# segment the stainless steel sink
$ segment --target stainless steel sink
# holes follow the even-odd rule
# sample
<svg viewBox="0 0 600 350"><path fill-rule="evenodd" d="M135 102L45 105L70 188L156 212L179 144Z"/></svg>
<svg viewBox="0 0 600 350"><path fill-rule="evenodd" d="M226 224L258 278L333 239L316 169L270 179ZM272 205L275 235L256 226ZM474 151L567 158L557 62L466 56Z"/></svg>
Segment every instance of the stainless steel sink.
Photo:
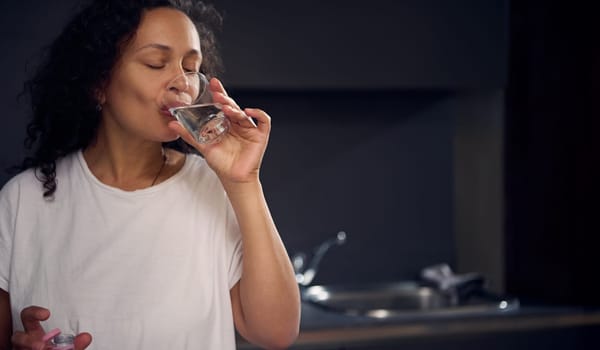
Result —
<svg viewBox="0 0 600 350"><path fill-rule="evenodd" d="M344 245L348 237L344 231L339 231L335 236L326 240L314 249L311 260L306 253L296 253L292 258L296 279L301 289L303 302L331 311L343 314L379 318L433 316L485 315L510 312L519 309L518 299L503 298L492 294L484 288L485 279L478 273L455 274L449 265L445 263L429 266L421 270L421 281L406 281L400 282L362 285L328 286L311 284L318 270L319 264L325 253L332 247Z"/></svg>
<svg viewBox="0 0 600 350"><path fill-rule="evenodd" d="M312 286L302 289L302 295L303 301L331 311L351 315L384 318L403 316L436 315L454 315L477 314L502 313L516 310L519 306L518 300L498 297L488 293L475 293L463 298L459 298L455 295L444 293L434 288L422 285L416 282L409 281L395 283L358 285L354 286Z"/></svg>

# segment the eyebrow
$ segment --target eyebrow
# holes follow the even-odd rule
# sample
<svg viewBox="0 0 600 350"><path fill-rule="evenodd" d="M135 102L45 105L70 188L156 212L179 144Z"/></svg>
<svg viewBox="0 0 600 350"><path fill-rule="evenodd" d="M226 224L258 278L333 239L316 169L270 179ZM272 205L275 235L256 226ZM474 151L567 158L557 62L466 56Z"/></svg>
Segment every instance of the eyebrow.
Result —
<svg viewBox="0 0 600 350"><path fill-rule="evenodd" d="M146 45L139 48L135 50L136 52L145 49L150 48L159 49L159 50L168 52L172 51L171 47L170 47L166 45L156 43L152 43L147 45ZM199 51L195 49L190 49L186 54L186 56L192 54L196 54L194 55L200 56L200 52Z"/></svg>

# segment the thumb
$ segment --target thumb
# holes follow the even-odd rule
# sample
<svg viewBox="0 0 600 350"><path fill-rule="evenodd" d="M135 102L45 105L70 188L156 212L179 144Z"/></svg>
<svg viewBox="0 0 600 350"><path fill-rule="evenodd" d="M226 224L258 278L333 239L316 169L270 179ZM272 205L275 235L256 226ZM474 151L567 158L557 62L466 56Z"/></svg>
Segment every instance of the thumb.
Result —
<svg viewBox="0 0 600 350"><path fill-rule="evenodd" d="M46 320L50 317L50 310L37 306L29 306L22 310L21 315L21 320L24 328L26 332L40 332L42 335L44 332L43 328L39 322Z"/></svg>
<svg viewBox="0 0 600 350"><path fill-rule="evenodd" d="M203 145L198 143L194 138L190 132L181 125L181 123L177 121L171 121L168 125L169 128L174 131L188 144L196 149L197 149L201 154L203 149Z"/></svg>
<svg viewBox="0 0 600 350"><path fill-rule="evenodd" d="M85 349L90 345L92 341L92 337L91 334L85 332L77 335L74 340L74 346L75 350L81 350Z"/></svg>

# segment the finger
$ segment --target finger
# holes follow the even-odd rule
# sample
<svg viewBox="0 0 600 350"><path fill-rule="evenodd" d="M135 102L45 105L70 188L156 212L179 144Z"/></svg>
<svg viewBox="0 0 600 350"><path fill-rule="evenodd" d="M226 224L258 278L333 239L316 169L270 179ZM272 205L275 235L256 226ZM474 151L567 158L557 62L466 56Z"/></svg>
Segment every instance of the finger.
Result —
<svg viewBox="0 0 600 350"><path fill-rule="evenodd" d="M228 95L223 85L219 79L212 77L209 83L211 90L215 92L219 92L226 96L228 96Z"/></svg>
<svg viewBox="0 0 600 350"><path fill-rule="evenodd" d="M44 333L43 327L41 326L40 321L47 320L50 316L50 311L44 308L37 306L30 306L22 310L21 314L21 318L24 329L28 332L39 332Z"/></svg>
<svg viewBox="0 0 600 350"><path fill-rule="evenodd" d="M223 110L225 114L231 122L241 126L248 127L256 128L257 127L253 120L243 111L239 109L233 108L230 106L223 106Z"/></svg>
<svg viewBox="0 0 600 350"><path fill-rule="evenodd" d="M53 348L54 347L50 344L46 342L38 341L34 341L31 348L37 350L52 350Z"/></svg>
<svg viewBox="0 0 600 350"><path fill-rule="evenodd" d="M30 334L23 332L15 332L11 338L12 345L16 349L30 349L41 350L49 348L49 344L36 338Z"/></svg>
<svg viewBox="0 0 600 350"><path fill-rule="evenodd" d="M252 108L245 108L244 111L246 114L257 121L257 125L259 129L265 130L269 130L271 125L271 118L267 113L260 109Z"/></svg>
<svg viewBox="0 0 600 350"><path fill-rule="evenodd" d="M220 92L215 92L212 94L213 100L213 102L218 103L224 106L227 105L231 106L235 108L240 109L239 105L230 97Z"/></svg>
<svg viewBox="0 0 600 350"><path fill-rule="evenodd" d="M54 329L48 332L42 337L42 341L45 342L53 338L57 335L61 333L61 330L57 328Z"/></svg>
<svg viewBox="0 0 600 350"><path fill-rule="evenodd" d="M210 82L210 88L212 93L213 101L220 104L225 105L230 105L236 108L240 109L239 105L235 101L235 100L230 97L226 91L220 80L216 78L212 78Z"/></svg>
<svg viewBox="0 0 600 350"><path fill-rule="evenodd" d="M85 349L90 345L92 341L92 337L91 334L85 332L77 335L74 340L74 346L75 350L81 350Z"/></svg>
<svg viewBox="0 0 600 350"><path fill-rule="evenodd" d="M193 136L183 126L180 122L176 121L171 121L168 125L169 128L177 133L184 141L192 146L197 149L199 144L198 144Z"/></svg>
<svg viewBox="0 0 600 350"><path fill-rule="evenodd" d="M27 348L27 347L31 348L31 345L32 341L30 336L23 332L15 331L17 332L14 332L11 338L12 345L16 348Z"/></svg>

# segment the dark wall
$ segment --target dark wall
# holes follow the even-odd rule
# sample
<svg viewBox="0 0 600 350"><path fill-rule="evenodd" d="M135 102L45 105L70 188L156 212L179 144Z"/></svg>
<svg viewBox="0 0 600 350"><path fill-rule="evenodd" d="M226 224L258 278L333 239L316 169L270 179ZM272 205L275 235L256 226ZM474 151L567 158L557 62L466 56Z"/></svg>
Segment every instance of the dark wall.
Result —
<svg viewBox="0 0 600 350"><path fill-rule="evenodd" d="M374 281L413 277L421 267L443 261L454 264L452 169L453 116L448 113L448 93L391 91L372 92L271 93L266 96L241 94L248 103L265 106L273 116L273 132L262 172L268 199L281 233L292 253L298 250L309 251L316 244L342 230L348 233L348 244L331 251L324 261L316 282Z"/></svg>
<svg viewBox="0 0 600 350"><path fill-rule="evenodd" d="M0 132L2 143L0 150L0 183L4 184L10 176L3 170L20 162L24 154L23 140L25 136L25 127L29 110L25 99L18 99L18 95L22 92L25 80L31 75L42 52L42 47L49 44L52 39L56 36L65 23L76 0L64 0L50 3L42 1L26 2L8 2L4 1L0 3L0 35L3 52L0 56L0 63L3 68L3 82L0 88L0 96L3 109L2 118L3 126Z"/></svg>
<svg viewBox="0 0 600 350"><path fill-rule="evenodd" d="M327 255L316 282L331 283L362 282L413 278L424 266L445 261L464 270L485 272L499 287L503 282L501 247L501 197L496 190L481 192L489 184L498 188L502 174L492 170L502 159L494 141L481 145L482 138L468 135L499 135L498 118L503 119L502 92L506 79L507 33L506 1L465 0L454 2L440 0L374 1L367 5L358 1L339 1L290 3L273 1L239 2L221 0L215 3L226 17L222 34L226 86L242 105L263 107L273 118L273 131L261 174L273 214L290 253L309 250L341 229L348 233L348 243ZM2 5L0 24L5 47L13 48L10 54L2 55L8 83L3 86L2 100L6 109L0 158L2 167L17 162L22 156L22 131L25 125L26 103L17 104L15 98L27 73L27 61L34 60L39 48L57 34L71 7L69 0L58 4L39 1L36 5ZM457 171L456 164L469 165L466 171ZM458 127L470 132L456 133ZM458 214L460 226L454 222Z"/></svg>
<svg viewBox="0 0 600 350"><path fill-rule="evenodd" d="M503 86L506 80L507 34L507 0L462 0L456 1L434 0L372 0L367 2L352 0L307 0L299 2L264 0L248 1L216 0L223 10L226 25L223 30L223 51L228 69L226 76L232 86L248 88L373 88L377 89L388 88L493 88Z"/></svg>

